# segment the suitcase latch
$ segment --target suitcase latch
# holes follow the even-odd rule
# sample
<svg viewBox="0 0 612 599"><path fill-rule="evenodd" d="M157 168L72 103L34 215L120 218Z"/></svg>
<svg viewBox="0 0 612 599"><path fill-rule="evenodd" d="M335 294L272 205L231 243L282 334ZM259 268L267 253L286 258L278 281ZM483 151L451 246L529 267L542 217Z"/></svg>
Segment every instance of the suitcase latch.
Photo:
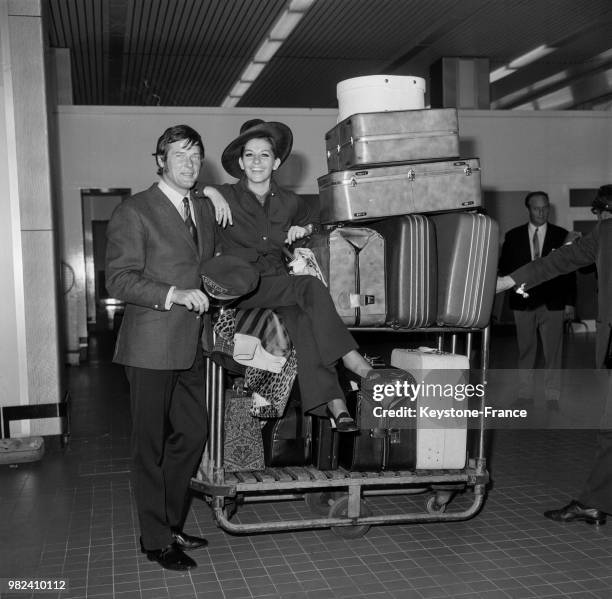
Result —
<svg viewBox="0 0 612 599"><path fill-rule="evenodd" d="M389 439L390 444L399 444L401 441L401 433L399 429L389 429L388 433Z"/></svg>
<svg viewBox="0 0 612 599"><path fill-rule="evenodd" d="M350 138L350 145L353 146L354 144L354 140L352 136Z"/></svg>
<svg viewBox="0 0 612 599"><path fill-rule="evenodd" d="M409 169L407 175L408 180L410 181L414 181L416 176L416 174L414 170L413 169Z"/></svg>
<svg viewBox="0 0 612 599"><path fill-rule="evenodd" d="M472 174L472 170L470 166L468 165L465 166L464 172L466 176L470 176Z"/></svg>
<svg viewBox="0 0 612 599"><path fill-rule="evenodd" d="M357 187L357 181L354 176L353 178L352 176L351 181L351 186L355 187L356 185Z"/></svg>

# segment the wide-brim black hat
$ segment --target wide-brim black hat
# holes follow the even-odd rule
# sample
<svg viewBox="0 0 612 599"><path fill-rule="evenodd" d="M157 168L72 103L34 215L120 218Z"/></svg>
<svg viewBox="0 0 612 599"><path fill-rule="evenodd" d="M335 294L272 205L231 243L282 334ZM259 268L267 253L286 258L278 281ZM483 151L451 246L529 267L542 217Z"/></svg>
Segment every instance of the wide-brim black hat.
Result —
<svg viewBox="0 0 612 599"><path fill-rule="evenodd" d="M201 277L204 291L213 298L219 300L231 300L244 296L256 289L260 276L258 271L252 267L250 263L238 257L230 255L220 255L207 260L202 266Z"/></svg>
<svg viewBox="0 0 612 599"><path fill-rule="evenodd" d="M266 122L260 119L254 119L244 122L240 129L240 135L229 144L223 152L221 160L223 168L231 175L239 180L243 174L238 159L240 158L243 147L249 140L254 138L269 137L275 140L276 157L280 159L281 165L286 159L292 150L293 136L291 130L287 125L279 122Z"/></svg>

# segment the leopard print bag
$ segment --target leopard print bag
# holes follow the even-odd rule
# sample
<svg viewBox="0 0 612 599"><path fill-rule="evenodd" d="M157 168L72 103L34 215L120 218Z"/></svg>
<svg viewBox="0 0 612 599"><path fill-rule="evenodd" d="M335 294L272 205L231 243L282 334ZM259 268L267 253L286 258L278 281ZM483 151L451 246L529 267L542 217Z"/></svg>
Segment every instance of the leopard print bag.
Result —
<svg viewBox="0 0 612 599"><path fill-rule="evenodd" d="M253 400L250 411L251 416L259 418L278 418L282 417L297 374L297 359L295 349L292 348L289 356L280 373L274 373L265 370L247 367L245 375L245 386L253 396Z"/></svg>

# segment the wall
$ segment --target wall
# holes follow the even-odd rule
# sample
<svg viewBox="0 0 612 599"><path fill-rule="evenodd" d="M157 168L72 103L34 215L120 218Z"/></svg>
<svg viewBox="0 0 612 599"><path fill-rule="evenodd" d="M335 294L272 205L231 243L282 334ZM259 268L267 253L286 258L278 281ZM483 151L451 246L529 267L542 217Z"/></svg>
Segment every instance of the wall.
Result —
<svg viewBox="0 0 612 599"><path fill-rule="evenodd" d="M85 275L82 232L81 189L123 187L139 190L156 181L152 152L157 138L166 126L183 122L194 127L203 135L206 151L206 160L202 177L218 182L231 180L220 167L221 153L226 144L237 135L240 125L247 119L257 117L285 122L293 129L295 141L292 155L279 173L280 182L291 183L297 193L317 193L316 178L326 172L324 135L336 122L336 110L113 107L60 106L58 110L61 173L58 189L63 215L63 257L76 271L76 285L67 296L69 349L86 342ZM608 112L459 111L459 113L462 157L480 156L483 169L482 181L484 189L505 191L543 189L549 193L555 210L555 222L570 229L572 221L592 218L588 208L568 208L569 187L591 188L612 181L612 114ZM491 206L500 216L500 227L503 231L525 220L524 207L520 206Z"/></svg>

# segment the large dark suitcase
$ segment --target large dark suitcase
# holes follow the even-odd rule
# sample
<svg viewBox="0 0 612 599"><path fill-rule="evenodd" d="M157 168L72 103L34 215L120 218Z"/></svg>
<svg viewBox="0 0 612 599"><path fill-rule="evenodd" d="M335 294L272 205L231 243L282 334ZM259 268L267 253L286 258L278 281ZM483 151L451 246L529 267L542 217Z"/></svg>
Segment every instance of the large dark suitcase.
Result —
<svg viewBox="0 0 612 599"><path fill-rule="evenodd" d="M327 166L330 172L383 163L424 161L459 157L459 144L457 112L454 108L440 109L410 110L354 114L340 122L326 133Z"/></svg>
<svg viewBox="0 0 612 599"><path fill-rule="evenodd" d="M438 265L438 308L437 321L439 325L481 328L486 326L490 319L495 293L499 243L499 232L497 223L486 215L474 213L457 213L432 216L436 230Z"/></svg>
<svg viewBox="0 0 612 599"><path fill-rule="evenodd" d="M315 467L322 470L334 470L338 468L339 435L332 426L329 418L312 416L312 462Z"/></svg>
<svg viewBox="0 0 612 599"><path fill-rule="evenodd" d="M414 468L416 461L416 452L415 413L409 411L415 407L409 392L396 390L388 395L383 394L384 385L394 386L399 383L400 389L415 384L415 380L408 372L394 368L379 369L380 378L374 383L383 387L365 386L348 398L347 404L360 430L355 434L344 434L340 436L339 464L350 471L405 470ZM396 410L393 414L383 410Z"/></svg>
<svg viewBox="0 0 612 599"><path fill-rule="evenodd" d="M381 233L385 240L387 271L386 289L387 303L387 324L392 327L415 328L428 326L436 322L437 310L437 256L434 224L424 215L406 215L386 219L370 224L371 228Z"/></svg>
<svg viewBox="0 0 612 599"><path fill-rule="evenodd" d="M298 386L296 383L293 388L282 418L269 419L262 429L265 466L270 467L299 466L309 465L311 461L311 417L303 414Z"/></svg>
<svg viewBox="0 0 612 599"><path fill-rule="evenodd" d="M314 237L310 243L321 269L338 313L346 324L352 326L369 326L384 325L387 311L385 277L386 279L384 239L378 232L362 227L342 227Z"/></svg>
<svg viewBox="0 0 612 599"><path fill-rule="evenodd" d="M340 171L318 178L321 222L325 224L375 219L402 214L444 212L479 207L482 203L479 159L418 163Z"/></svg>

